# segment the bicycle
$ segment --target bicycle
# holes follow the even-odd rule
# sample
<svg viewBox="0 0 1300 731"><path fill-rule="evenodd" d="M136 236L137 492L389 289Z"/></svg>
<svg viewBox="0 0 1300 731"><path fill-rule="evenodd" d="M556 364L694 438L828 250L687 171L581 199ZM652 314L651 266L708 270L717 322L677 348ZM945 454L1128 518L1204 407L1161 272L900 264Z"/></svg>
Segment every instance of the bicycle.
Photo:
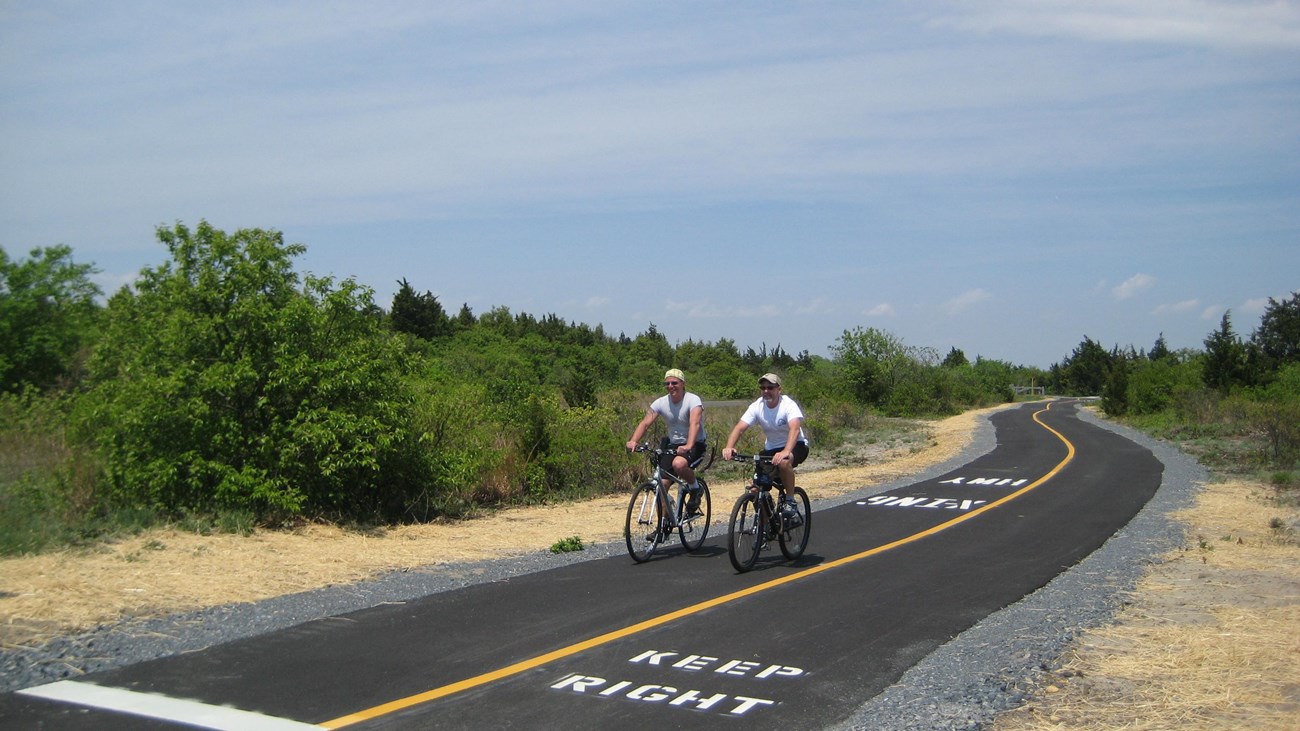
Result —
<svg viewBox="0 0 1300 731"><path fill-rule="evenodd" d="M711 495L706 481L698 475L712 463L713 453L709 454L709 462L702 467L704 455L690 463L697 473L698 490L693 495L685 481L660 465L661 457L675 453L674 449L654 448L648 442L635 447L635 452L647 454L653 470L651 477L634 490L627 511L624 534L628 552L636 563L647 562L662 542L676 531L682 544L690 552L698 551L707 536L711 517ZM663 479L674 481L679 489L674 503L669 489L664 486ZM664 515L663 506L669 506L672 514Z"/></svg>
<svg viewBox="0 0 1300 731"><path fill-rule="evenodd" d="M754 473L750 484L736 501L731 513L728 537L728 552L733 567L739 572L746 572L754 566L760 553L774 537L778 540L782 554L789 560L798 559L806 549L811 530L811 506L806 492L797 486L785 492L793 500L794 508L793 515L778 509L772 495L773 487L783 488L781 480L769 456L734 453L734 461L753 461Z"/></svg>

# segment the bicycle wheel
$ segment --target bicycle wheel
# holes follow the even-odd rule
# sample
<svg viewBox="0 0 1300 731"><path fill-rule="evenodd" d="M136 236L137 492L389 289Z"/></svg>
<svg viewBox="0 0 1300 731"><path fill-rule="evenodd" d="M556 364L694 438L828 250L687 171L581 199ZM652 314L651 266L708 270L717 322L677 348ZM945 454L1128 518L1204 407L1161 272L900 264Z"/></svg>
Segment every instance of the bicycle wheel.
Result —
<svg viewBox="0 0 1300 731"><path fill-rule="evenodd" d="M678 531L682 544L688 551L693 552L700 548L707 536L709 530L711 517L711 497L707 483L702 479L697 479L700 489L698 493L698 505L695 514L689 515L679 521Z"/></svg>
<svg viewBox="0 0 1300 731"><path fill-rule="evenodd" d="M630 501L626 517L624 534L628 552L634 560L639 563L649 559L659 544L663 536L661 530L663 519L657 497L657 487L652 481L641 485L634 491Z"/></svg>
<svg viewBox="0 0 1300 731"><path fill-rule="evenodd" d="M765 542L765 528L756 494L747 490L736 502L732 510L729 527L728 546L729 557L734 568L739 572L745 572L753 567Z"/></svg>
<svg viewBox="0 0 1300 731"><path fill-rule="evenodd" d="M780 533L779 540L781 551L786 558L791 560L799 558L805 550L811 532L811 516L810 503L806 493L802 488L795 487L790 495L793 499L798 511L799 525L791 528L783 525L784 530Z"/></svg>

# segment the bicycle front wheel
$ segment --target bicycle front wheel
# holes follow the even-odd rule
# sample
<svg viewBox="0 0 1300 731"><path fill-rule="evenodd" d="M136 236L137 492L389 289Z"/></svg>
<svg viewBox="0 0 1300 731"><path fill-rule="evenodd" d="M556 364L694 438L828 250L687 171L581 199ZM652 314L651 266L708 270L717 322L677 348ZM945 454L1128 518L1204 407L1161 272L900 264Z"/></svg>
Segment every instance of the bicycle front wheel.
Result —
<svg viewBox="0 0 1300 731"><path fill-rule="evenodd" d="M790 560L797 559L803 554L809 539L811 528L811 517L810 502L806 493L802 488L796 487L788 494L793 500L797 509L797 517L793 521L783 517L783 529L779 537L780 547L783 555ZM791 527L791 522L796 524Z"/></svg>
<svg viewBox="0 0 1300 731"><path fill-rule="evenodd" d="M748 490L738 498L732 510L729 524L728 547L729 558L736 571L745 572L753 567L766 540L764 523L757 494Z"/></svg>
<svg viewBox="0 0 1300 731"><path fill-rule="evenodd" d="M663 518L659 505L657 485L652 482L648 482L641 485L633 492L626 515L624 535L629 555L638 563L648 561L663 538L662 527Z"/></svg>
<svg viewBox="0 0 1300 731"><path fill-rule="evenodd" d="M693 552L700 548L707 536L710 527L711 513L711 497L707 483L702 479L698 479L699 491L693 497L698 499L698 504L694 506L694 511L688 510L692 500L685 501L682 513L683 517L679 522L679 534L682 544L688 551Z"/></svg>

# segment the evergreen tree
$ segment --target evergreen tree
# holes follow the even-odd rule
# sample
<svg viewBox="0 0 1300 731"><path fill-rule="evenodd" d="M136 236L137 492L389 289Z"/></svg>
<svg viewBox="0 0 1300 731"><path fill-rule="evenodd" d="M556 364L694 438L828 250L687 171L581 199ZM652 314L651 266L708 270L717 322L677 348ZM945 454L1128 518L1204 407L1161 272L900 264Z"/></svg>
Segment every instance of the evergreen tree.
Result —
<svg viewBox="0 0 1300 731"><path fill-rule="evenodd" d="M952 347L947 355L942 362L942 366L948 368L961 367L969 365L969 361L962 350L955 347Z"/></svg>
<svg viewBox="0 0 1300 731"><path fill-rule="evenodd" d="M1271 371L1287 363L1300 362L1300 291L1292 294L1289 299L1278 301L1271 298L1259 325L1252 337L1252 341L1259 349L1267 361L1266 365Z"/></svg>
<svg viewBox="0 0 1300 731"><path fill-rule="evenodd" d="M1129 411L1128 389L1129 385L1129 360L1120 359L1113 364L1102 393L1102 408L1106 414L1113 416L1122 416Z"/></svg>
<svg viewBox="0 0 1300 731"><path fill-rule="evenodd" d="M468 303L463 303L461 308L456 318L456 328L459 330L467 330L473 327L476 323L476 319Z"/></svg>
<svg viewBox="0 0 1300 731"><path fill-rule="evenodd" d="M1206 354L1202 377L1206 386L1226 394L1235 386L1245 383L1246 367L1246 349L1233 330L1230 317L1230 310L1223 315L1219 328L1208 336L1205 341Z"/></svg>
<svg viewBox="0 0 1300 731"><path fill-rule="evenodd" d="M1112 356L1098 343L1086 337L1061 366L1060 371L1061 386L1068 392L1077 395L1100 395L1108 380L1112 363Z"/></svg>
<svg viewBox="0 0 1300 731"><path fill-rule="evenodd" d="M452 328L450 321L441 305L433 294L428 291L418 296L406 279L401 279L399 291L394 296L390 317L390 321L395 331L408 333L427 340L451 334Z"/></svg>
<svg viewBox="0 0 1300 731"><path fill-rule="evenodd" d="M1171 355L1171 351L1168 349L1167 344L1162 331L1152 347L1151 351L1147 354L1147 358L1152 361L1158 361Z"/></svg>

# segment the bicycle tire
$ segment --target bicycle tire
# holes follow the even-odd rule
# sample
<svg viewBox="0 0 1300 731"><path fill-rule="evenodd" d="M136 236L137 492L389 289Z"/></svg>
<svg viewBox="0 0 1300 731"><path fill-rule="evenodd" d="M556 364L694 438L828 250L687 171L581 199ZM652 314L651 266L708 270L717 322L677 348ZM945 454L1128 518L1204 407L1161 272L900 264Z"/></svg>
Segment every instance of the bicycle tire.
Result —
<svg viewBox="0 0 1300 731"><path fill-rule="evenodd" d="M641 563L650 559L663 537L662 530L663 517L659 506L657 486L652 481L640 485L633 492L626 514L624 536L629 554L635 562Z"/></svg>
<svg viewBox="0 0 1300 731"><path fill-rule="evenodd" d="M701 514L679 521L678 533L682 544L689 552L696 552L703 544L709 531L711 518L711 497L707 483L702 479L697 479L700 488L698 509Z"/></svg>
<svg viewBox="0 0 1300 731"><path fill-rule="evenodd" d="M765 532L766 528L761 512L757 494L747 490L737 500L732 509L729 525L728 544L729 558L736 571L744 573L753 567L766 540Z"/></svg>
<svg viewBox="0 0 1300 731"><path fill-rule="evenodd" d="M779 542L782 553L789 560L797 559L802 556L809 540L811 529L811 513L810 502L805 491L796 486L790 494L794 501L802 521L800 525L793 528L785 529L783 523L783 529L779 536Z"/></svg>

